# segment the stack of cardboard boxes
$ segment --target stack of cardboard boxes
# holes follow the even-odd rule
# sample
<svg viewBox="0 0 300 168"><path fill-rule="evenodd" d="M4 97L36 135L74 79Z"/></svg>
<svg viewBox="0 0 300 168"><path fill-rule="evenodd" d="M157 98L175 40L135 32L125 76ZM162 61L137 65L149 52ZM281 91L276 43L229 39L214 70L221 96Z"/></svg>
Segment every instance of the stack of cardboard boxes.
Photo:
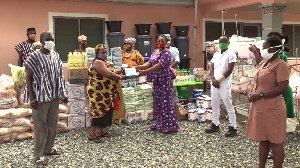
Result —
<svg viewBox="0 0 300 168"><path fill-rule="evenodd" d="M91 115L89 106L89 102L87 96L86 86L88 82L89 79L88 74L88 69L86 68L83 68L79 69L69 69L69 73L68 96L68 104L69 114L70 112L68 119L68 128L71 129L77 129L86 127L90 127L91 121Z"/></svg>

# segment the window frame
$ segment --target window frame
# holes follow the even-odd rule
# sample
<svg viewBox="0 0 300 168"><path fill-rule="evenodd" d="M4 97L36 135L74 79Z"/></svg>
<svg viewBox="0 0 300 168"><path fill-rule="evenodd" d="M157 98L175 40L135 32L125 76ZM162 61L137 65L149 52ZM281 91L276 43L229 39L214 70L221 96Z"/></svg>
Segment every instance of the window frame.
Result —
<svg viewBox="0 0 300 168"><path fill-rule="evenodd" d="M95 14L77 13L68 13L52 12L48 12L49 30L51 32L55 35L55 20L56 18L71 19L78 19L79 29L79 35L80 33L80 19L99 19L104 21L104 25L105 25L105 21L108 21L108 14ZM104 38L103 40L106 46L108 43L107 38L105 38L105 35L108 31L106 26L104 26L103 38ZM63 67L67 67L67 62L65 61L63 61Z"/></svg>

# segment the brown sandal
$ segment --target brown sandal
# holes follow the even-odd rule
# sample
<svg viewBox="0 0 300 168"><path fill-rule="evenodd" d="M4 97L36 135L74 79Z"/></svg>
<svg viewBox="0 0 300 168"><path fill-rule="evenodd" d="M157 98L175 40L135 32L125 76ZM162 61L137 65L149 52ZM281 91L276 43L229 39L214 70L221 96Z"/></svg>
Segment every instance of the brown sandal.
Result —
<svg viewBox="0 0 300 168"><path fill-rule="evenodd" d="M88 137L89 142L90 141L93 141L95 143L101 143L102 141L102 139L101 138L96 136L97 137L92 138Z"/></svg>
<svg viewBox="0 0 300 168"><path fill-rule="evenodd" d="M57 151L56 149L52 149L52 152L45 154L48 155L61 155L61 152Z"/></svg>

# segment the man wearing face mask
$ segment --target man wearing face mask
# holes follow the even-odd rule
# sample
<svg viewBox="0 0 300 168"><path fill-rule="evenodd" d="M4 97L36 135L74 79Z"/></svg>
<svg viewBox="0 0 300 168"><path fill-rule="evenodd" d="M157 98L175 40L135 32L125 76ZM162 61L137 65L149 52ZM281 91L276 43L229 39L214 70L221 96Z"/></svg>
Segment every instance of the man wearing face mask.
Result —
<svg viewBox="0 0 300 168"><path fill-rule="evenodd" d="M27 60L24 64L26 71L26 82L30 100L30 105L32 109L32 116L34 123L34 153L33 155L35 163L39 165L46 165L47 162L43 156L46 155L60 155L61 153L55 149L54 144L56 133L58 118L58 114L59 100L62 99L66 100L67 96L67 91L65 82L64 75L62 68L62 62L57 52L53 51L54 46L55 46L53 33L49 32L43 32L40 36L40 41L42 45L41 49L30 54Z"/></svg>
<svg viewBox="0 0 300 168"><path fill-rule="evenodd" d="M22 42L15 46L15 48L19 55L18 64L18 66L23 66L23 64L26 60L30 53L33 52L32 48L32 44L35 42L36 38L36 32L35 28L32 27L27 29L27 35L28 39L27 40Z"/></svg>
<svg viewBox="0 0 300 168"><path fill-rule="evenodd" d="M237 130L236 117L234 108L232 104L231 91L231 85L230 76L233 70L234 66L236 62L236 54L233 52L228 50L229 40L228 36L222 35L219 40L219 46L221 51L215 53L211 61L212 62L211 67L211 81L212 86L211 89L211 97L212 109L213 117L211 126L204 131L207 133L213 133L219 131L219 127L220 123L219 119L220 117L220 99L222 99L229 117L230 126L228 128L230 129L225 134L226 137L234 136L237 134Z"/></svg>

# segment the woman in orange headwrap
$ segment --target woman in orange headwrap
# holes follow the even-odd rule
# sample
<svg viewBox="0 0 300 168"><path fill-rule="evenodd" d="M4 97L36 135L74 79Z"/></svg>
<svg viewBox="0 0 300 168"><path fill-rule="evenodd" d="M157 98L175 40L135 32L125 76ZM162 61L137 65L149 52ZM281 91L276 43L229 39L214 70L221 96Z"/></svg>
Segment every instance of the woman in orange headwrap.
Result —
<svg viewBox="0 0 300 168"><path fill-rule="evenodd" d="M123 64L127 64L129 68L130 67L134 67L138 65L143 65L144 63L144 57L139 53L140 52L134 49L134 48L136 41L136 39L134 38L126 38L124 42L124 50L122 52L123 56L122 58Z"/></svg>

